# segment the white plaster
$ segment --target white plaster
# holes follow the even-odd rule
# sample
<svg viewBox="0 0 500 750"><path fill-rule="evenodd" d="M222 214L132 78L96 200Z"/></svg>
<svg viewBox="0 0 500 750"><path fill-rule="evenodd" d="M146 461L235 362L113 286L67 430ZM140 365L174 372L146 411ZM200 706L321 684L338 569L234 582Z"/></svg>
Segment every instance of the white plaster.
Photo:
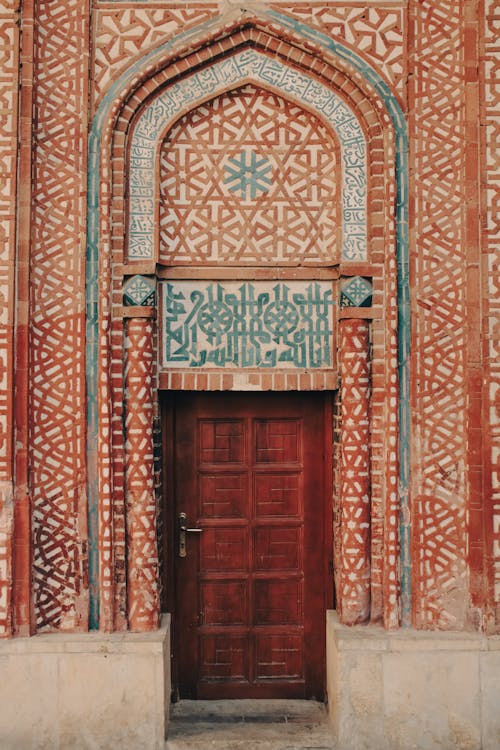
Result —
<svg viewBox="0 0 500 750"><path fill-rule="evenodd" d="M151 633L116 633L109 635L98 633L62 635L54 634L7 640L0 642L0 748L6 750L108 750L115 747L121 750L163 750L168 723L170 699L170 624L166 615L159 630Z"/></svg>
<svg viewBox="0 0 500 750"><path fill-rule="evenodd" d="M338 745L344 750L466 750L492 750L500 747L500 718L498 698L500 694L500 637L473 633L427 632L408 629L389 632L378 626L341 626L334 611L327 614L327 681L329 714Z"/></svg>

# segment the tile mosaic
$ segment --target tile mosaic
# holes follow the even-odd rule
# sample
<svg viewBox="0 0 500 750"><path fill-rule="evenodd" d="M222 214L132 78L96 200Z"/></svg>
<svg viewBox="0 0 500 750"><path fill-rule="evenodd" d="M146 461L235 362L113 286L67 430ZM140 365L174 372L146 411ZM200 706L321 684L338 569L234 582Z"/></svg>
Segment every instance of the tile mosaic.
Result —
<svg viewBox="0 0 500 750"><path fill-rule="evenodd" d="M372 302L373 287L371 281L362 277L353 277L355 278L345 280L341 283L340 302L340 307L370 307Z"/></svg>
<svg viewBox="0 0 500 750"><path fill-rule="evenodd" d="M162 296L163 368L247 368L284 369L333 368L335 363L333 347L334 307L332 282L179 282L162 283Z"/></svg>
<svg viewBox="0 0 500 750"><path fill-rule="evenodd" d="M125 281L123 288L123 301L125 306L154 306L156 303L156 281L154 278L137 275Z"/></svg>

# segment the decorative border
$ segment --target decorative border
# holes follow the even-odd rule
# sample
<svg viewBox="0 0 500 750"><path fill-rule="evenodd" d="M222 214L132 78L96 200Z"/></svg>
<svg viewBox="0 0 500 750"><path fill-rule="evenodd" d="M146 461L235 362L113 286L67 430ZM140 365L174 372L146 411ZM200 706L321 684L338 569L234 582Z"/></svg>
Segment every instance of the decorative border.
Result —
<svg viewBox="0 0 500 750"><path fill-rule="evenodd" d="M236 54L170 86L145 108L138 119L131 137L129 222L128 229L128 260L145 260L155 258L155 176L156 152L161 145L162 134L179 115L208 98L212 98L243 81L259 82L301 102L329 123L339 139L343 169L342 202L343 210L342 259L346 261L367 261L367 179L366 140L362 129L353 112L344 100L315 79L253 49L249 49Z"/></svg>
<svg viewBox="0 0 500 750"><path fill-rule="evenodd" d="M311 41L329 55L334 55L358 72L376 91L383 101L395 131L396 223L396 245L398 292L399 452L400 541L401 567L401 592L403 624L409 625L411 620L411 588L410 531L408 501L410 454L409 444L410 430L409 375L410 317L409 280L408 201L408 142L407 125L400 104L388 85L370 65L355 53L324 33L275 10L259 11L260 17L292 31ZM225 22L221 15L197 27L184 32L145 56L117 79L101 102L93 121L89 141L87 259L86 295L87 317L88 459L90 469L96 468L98 437L98 414L99 282L99 193L101 173L101 143L114 105L132 85L138 75L158 58L172 51L180 44L222 27ZM92 585L90 624L93 628L99 627L99 600L96 588L99 574L97 539L90 534L89 573ZM90 470L88 490L89 514L89 530L96 530L98 512L97 471Z"/></svg>

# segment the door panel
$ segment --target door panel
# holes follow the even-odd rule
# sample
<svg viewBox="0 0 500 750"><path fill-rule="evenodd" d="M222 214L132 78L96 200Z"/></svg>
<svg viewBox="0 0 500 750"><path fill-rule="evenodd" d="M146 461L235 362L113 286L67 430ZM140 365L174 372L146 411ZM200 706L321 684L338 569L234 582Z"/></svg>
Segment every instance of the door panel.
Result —
<svg viewBox="0 0 500 750"><path fill-rule="evenodd" d="M186 393L175 396L173 428L176 518L182 511L187 514L186 557L175 556L175 580L174 635L180 696L193 698L298 697L323 697L325 665L325 612L328 604L327 561L331 554L325 547L325 432L324 428L325 398L320 394L220 394Z"/></svg>

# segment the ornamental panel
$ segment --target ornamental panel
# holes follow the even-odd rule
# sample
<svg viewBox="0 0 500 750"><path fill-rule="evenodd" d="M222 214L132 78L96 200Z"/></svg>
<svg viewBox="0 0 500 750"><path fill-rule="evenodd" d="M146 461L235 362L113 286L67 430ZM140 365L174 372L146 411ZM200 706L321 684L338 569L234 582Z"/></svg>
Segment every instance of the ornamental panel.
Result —
<svg viewBox="0 0 500 750"><path fill-rule="evenodd" d="M341 171L334 176L341 181L341 218L338 223L341 234L341 255L344 260L367 260L367 211L366 140L362 129L354 113L342 98L320 82L290 68L277 59L271 59L253 50L246 50L170 86L164 91L143 111L132 134L129 165L130 187L128 226L128 260L152 259L155 255L156 149L161 135L182 112L211 97L215 98L230 87L237 87L250 78L309 108L331 126L339 142ZM238 185L244 185L243 199L252 191L248 184L255 186L256 196L271 188L270 178L271 170L267 170L267 161L272 165L270 158L261 154L252 155L253 149L246 153L239 148L237 152L228 156L235 161L226 163L223 184L229 194L243 193ZM252 157L260 162L264 157L268 160L263 164L257 180L254 176L249 180L248 164L252 165ZM202 225L208 218L203 212L192 220ZM203 180L203 163L192 165L193 169L200 171ZM284 178L276 168L274 180ZM173 263L167 248L167 256L164 262ZM190 263L200 259L191 253ZM212 263L226 258L209 258ZM239 162L241 179L237 181ZM296 265L296 259L287 263ZM278 159L278 149L273 158ZM331 263L333 252L328 256Z"/></svg>
<svg viewBox="0 0 500 750"><path fill-rule="evenodd" d="M484 123L483 133L485 154L485 181L486 199L485 206L486 224L484 228L484 246L488 254L488 278L487 333L489 369L489 382L486 381L488 409L491 435L491 447L490 451L492 494L493 540L492 544L494 599L500 605L500 218L500 184L498 177L500 169L500 45L498 32L500 9L499 0L487 0L485 7L483 75ZM497 625L500 625L500 607L497 607Z"/></svg>
<svg viewBox="0 0 500 750"><path fill-rule="evenodd" d="M163 145L161 155L160 262L171 264L196 263L265 264L269 262L294 265L304 262L321 264L330 263L335 254L340 213L338 205L341 175L335 140L325 125L316 117L273 93L248 85L240 89L226 93L194 109L176 123Z"/></svg>
<svg viewBox="0 0 500 750"><path fill-rule="evenodd" d="M38 630L84 628L87 599L83 569L86 564L85 429L85 311L84 298L85 278L82 242L85 235L86 106L87 102L89 2L80 0L38 2L35 30L35 112L33 142L35 166L33 180L30 282L30 405L31 431L30 439L31 501L33 513L34 603Z"/></svg>
<svg viewBox="0 0 500 750"><path fill-rule="evenodd" d="M298 282L211 282L177 281L162 283L162 326L163 341L161 367L166 368L267 368L330 369L334 368L333 323L334 298L332 282Z"/></svg>
<svg viewBox="0 0 500 750"><path fill-rule="evenodd" d="M461 629L466 621L465 603L467 595L466 483L467 435L466 340L466 305L465 288L467 251L464 235L464 208L467 198L464 176L464 145L466 136L464 114L465 90L464 71L463 4L453 0L444 0L438 4L421 0L413 3L415 50L413 64L414 123L415 239L417 250L414 290L415 299L414 334L421 344L413 349L412 371L417 384L415 420L418 427L414 442L419 448L418 460L414 461L413 512L415 624L419 627Z"/></svg>

